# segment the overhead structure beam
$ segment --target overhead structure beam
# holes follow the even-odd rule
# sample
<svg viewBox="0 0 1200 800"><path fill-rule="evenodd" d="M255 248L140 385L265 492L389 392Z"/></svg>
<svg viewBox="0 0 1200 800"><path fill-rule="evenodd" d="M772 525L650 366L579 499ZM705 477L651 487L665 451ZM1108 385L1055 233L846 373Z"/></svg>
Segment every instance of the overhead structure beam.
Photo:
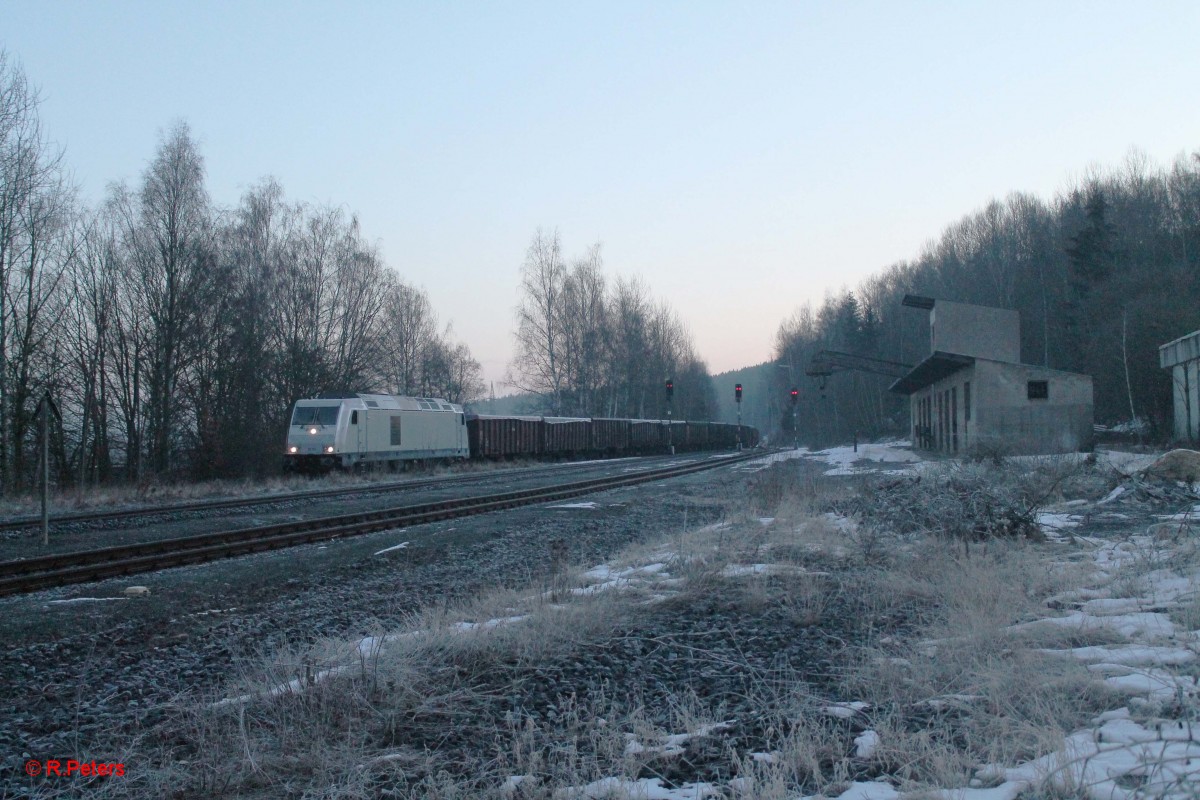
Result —
<svg viewBox="0 0 1200 800"><path fill-rule="evenodd" d="M908 374L914 365L831 350L823 350L815 354L804 372L807 376L824 378L838 371L854 370L900 378Z"/></svg>

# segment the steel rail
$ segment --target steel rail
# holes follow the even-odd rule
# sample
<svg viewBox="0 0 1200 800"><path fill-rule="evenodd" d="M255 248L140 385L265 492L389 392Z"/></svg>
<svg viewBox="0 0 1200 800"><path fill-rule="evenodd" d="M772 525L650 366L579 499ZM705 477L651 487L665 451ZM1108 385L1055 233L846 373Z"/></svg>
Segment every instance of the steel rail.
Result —
<svg viewBox="0 0 1200 800"><path fill-rule="evenodd" d="M761 452L715 458L627 475L602 477L545 487L485 495L264 526L4 562L0 562L0 596L31 592L46 588L211 561L227 557L390 529L575 497L589 493L686 475L762 456Z"/></svg>
<svg viewBox="0 0 1200 800"><path fill-rule="evenodd" d="M545 466L524 467L501 471L470 473L354 487L343 487L311 491L292 492L247 498L234 498L166 504L153 507L53 515L50 519L50 526L65 523L86 523L106 520L134 518L175 513L202 512L229 508L250 507L269 504L361 494L373 494L443 485L451 485L485 480L501 476L521 476L553 469L570 469L573 465L568 462L551 467ZM15 530L38 526L42 523L40 516L0 520L0 531ZM580 467L587 462L579 462Z"/></svg>

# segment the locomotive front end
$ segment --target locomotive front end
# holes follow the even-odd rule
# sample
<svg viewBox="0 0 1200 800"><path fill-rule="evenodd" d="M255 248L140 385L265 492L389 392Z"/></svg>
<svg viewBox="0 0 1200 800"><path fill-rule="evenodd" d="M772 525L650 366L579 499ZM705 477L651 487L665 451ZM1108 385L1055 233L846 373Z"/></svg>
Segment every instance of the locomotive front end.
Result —
<svg viewBox="0 0 1200 800"><path fill-rule="evenodd" d="M340 463L338 452L338 429L343 403L324 400L299 400L295 405L288 430L284 461L284 471L308 471L329 470Z"/></svg>

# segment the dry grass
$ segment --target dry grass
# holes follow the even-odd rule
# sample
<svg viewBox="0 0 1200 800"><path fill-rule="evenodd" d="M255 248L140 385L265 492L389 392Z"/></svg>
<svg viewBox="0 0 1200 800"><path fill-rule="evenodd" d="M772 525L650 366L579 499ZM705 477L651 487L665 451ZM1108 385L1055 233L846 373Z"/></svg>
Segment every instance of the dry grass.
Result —
<svg viewBox="0 0 1200 800"><path fill-rule="evenodd" d="M763 753L721 753L742 796L769 799L836 791L850 781L884 777L905 788L965 786L980 763L1015 764L1055 750L1065 734L1113 703L1073 660L1046 658L1037 648L1082 642L1080 631L1009 629L1011 625L1043 615L1047 598L1080 584L1077 568L1049 561L1043 546L1025 539L993 539L967 552L941 538L827 515L827 488L795 479L781 468L760 478L742 510L718 524L672 533L629 549L613 567L665 562L669 580L630 581L621 591L579 593L583 578L565 565L542 586L492 593L460 606L427 610L367 644L331 642L246 663L228 694L252 696L246 702L192 705L181 709L158 773L137 788L180 797L367 797L434 798L551 798L600 778L668 774L674 762L660 751L671 734L697 731L724 720L724 709L684 693L654 714L604 693L563 697L549 717L512 714L506 695L588 643L609 642L622 622L664 596L681 607L712 597L748 616L782 612L796 629L820 628L852 616L859 638L846 644L834 688L815 689L812 676L726 665L750 673ZM864 701L868 707L845 718L828 713L831 702ZM880 737L874 753L858 756L855 741L868 728ZM721 749L719 735L686 746ZM1028 491L1006 483L1002 491Z"/></svg>
<svg viewBox="0 0 1200 800"><path fill-rule="evenodd" d="M362 472L336 471L321 475L285 474L256 479L240 479L193 481L150 480L134 483L59 489L52 486L50 497L51 514L217 499L237 498L301 492L309 490L366 487L398 481L402 476L383 468ZM451 465L436 464L405 472L410 478L513 469L534 466L535 462L460 461ZM8 516L26 516L40 513L40 490L32 489L26 492L10 494L0 501L0 514Z"/></svg>

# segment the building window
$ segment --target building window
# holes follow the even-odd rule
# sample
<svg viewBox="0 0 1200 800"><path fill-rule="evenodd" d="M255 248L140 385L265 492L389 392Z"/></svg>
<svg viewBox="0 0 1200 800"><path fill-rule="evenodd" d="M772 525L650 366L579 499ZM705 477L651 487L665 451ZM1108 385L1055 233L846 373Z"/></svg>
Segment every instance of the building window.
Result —
<svg viewBox="0 0 1200 800"><path fill-rule="evenodd" d="M964 384L963 400L964 412L964 422L971 422L971 385L969 381L965 381Z"/></svg>
<svg viewBox="0 0 1200 800"><path fill-rule="evenodd" d="M390 446L401 446L401 417L397 414L390 417Z"/></svg>
<svg viewBox="0 0 1200 800"><path fill-rule="evenodd" d="M1048 399L1048 380L1027 381L1027 399L1031 400Z"/></svg>

